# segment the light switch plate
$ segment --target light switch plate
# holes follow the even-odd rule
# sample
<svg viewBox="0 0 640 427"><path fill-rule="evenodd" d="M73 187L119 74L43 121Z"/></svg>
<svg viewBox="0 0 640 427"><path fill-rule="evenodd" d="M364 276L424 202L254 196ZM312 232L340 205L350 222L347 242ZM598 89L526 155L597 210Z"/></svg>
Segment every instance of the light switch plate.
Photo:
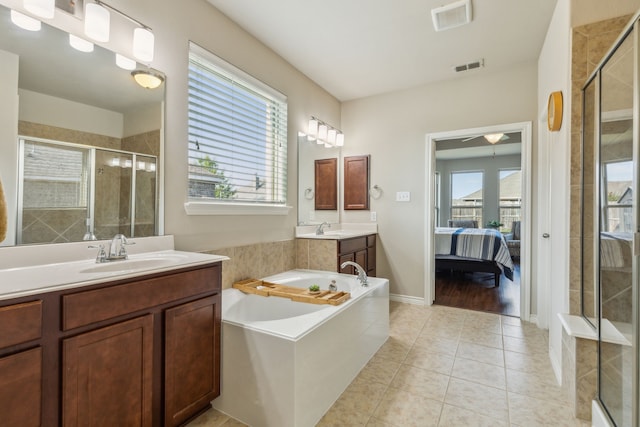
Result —
<svg viewBox="0 0 640 427"><path fill-rule="evenodd" d="M410 192L406 191L401 191L403 192L397 192L396 195L396 201L401 202L410 202Z"/></svg>
<svg viewBox="0 0 640 427"><path fill-rule="evenodd" d="M378 212L372 211L370 213L370 220L373 221L377 221L377 213Z"/></svg>

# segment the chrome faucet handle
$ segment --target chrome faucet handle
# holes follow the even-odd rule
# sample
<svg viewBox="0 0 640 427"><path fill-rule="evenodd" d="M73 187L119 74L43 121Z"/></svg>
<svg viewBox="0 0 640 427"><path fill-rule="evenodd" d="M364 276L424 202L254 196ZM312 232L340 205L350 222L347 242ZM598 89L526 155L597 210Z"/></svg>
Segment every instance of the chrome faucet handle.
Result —
<svg viewBox="0 0 640 427"><path fill-rule="evenodd" d="M109 260L124 259L128 259L128 255L125 246L132 245L136 242L128 242L126 236L122 234L116 234L112 239L109 250Z"/></svg>
<svg viewBox="0 0 640 427"><path fill-rule="evenodd" d="M98 249L98 254L97 254L95 262L98 263L102 263L107 262L107 255L104 248L104 245L100 244L101 245L89 245L88 248L93 249Z"/></svg>

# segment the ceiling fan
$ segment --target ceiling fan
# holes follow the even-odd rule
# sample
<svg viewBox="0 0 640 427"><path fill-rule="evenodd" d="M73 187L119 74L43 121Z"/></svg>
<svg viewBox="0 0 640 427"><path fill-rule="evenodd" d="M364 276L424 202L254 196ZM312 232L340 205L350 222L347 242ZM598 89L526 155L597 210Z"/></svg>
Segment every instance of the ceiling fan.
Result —
<svg viewBox="0 0 640 427"><path fill-rule="evenodd" d="M502 133L491 133L487 134L483 134L472 136L462 140L461 142L465 142L473 140L479 138L485 138L486 141L492 144L495 144L502 141L509 139L509 135Z"/></svg>

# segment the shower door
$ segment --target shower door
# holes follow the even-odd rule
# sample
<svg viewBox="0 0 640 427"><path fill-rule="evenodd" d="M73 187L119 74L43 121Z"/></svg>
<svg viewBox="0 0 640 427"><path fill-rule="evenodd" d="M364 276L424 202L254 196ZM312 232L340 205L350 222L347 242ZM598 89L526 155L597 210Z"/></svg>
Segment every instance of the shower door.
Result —
<svg viewBox="0 0 640 427"><path fill-rule="evenodd" d="M615 426L636 426L637 416L633 409L637 406L637 320L637 257L633 249L634 235L638 230L636 193L638 176L638 129L636 121L638 116L637 55L635 51L637 32L631 27L604 61L583 90L583 299L583 315L597 326L598 340L597 399Z"/></svg>

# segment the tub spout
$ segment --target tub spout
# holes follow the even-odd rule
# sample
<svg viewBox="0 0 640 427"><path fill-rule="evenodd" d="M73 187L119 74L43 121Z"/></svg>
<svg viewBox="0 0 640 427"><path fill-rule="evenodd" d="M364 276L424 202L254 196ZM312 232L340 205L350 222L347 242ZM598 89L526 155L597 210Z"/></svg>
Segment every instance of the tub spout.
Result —
<svg viewBox="0 0 640 427"><path fill-rule="evenodd" d="M341 264L341 270L345 268L346 266L350 265L357 269L357 279L362 284L360 285L365 287L368 286L368 279L367 275L365 271L359 264L352 261L347 261Z"/></svg>

